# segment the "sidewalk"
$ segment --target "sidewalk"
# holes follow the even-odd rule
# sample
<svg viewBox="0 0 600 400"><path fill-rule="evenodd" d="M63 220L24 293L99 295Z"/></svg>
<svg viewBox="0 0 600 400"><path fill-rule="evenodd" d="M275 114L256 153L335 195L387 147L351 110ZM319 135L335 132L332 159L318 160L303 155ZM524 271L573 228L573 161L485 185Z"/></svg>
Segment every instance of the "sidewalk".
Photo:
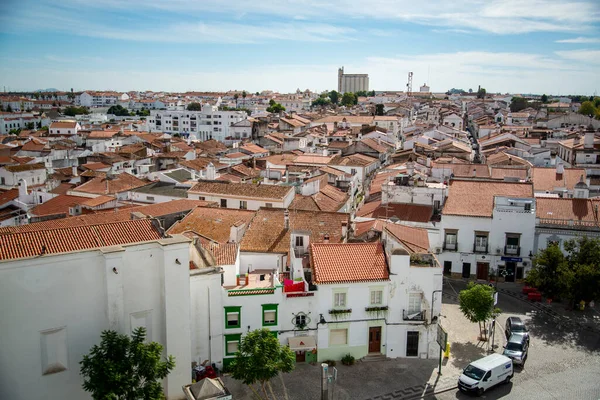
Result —
<svg viewBox="0 0 600 400"><path fill-rule="evenodd" d="M336 383L330 387L330 399L337 400L390 400L411 400L420 398L424 395L428 395L456 388L458 377L460 371L450 363L442 368L442 376L437 375L438 360L426 359L396 359L387 361L365 362L358 362L352 366L345 366L340 363L336 365L338 378ZM283 379L289 400L305 400L320 399L320 366L301 363L297 365L295 370L291 373L274 378L271 383L277 398L285 399L284 388L282 384ZM223 380L235 399L248 400L253 399L252 391L246 386L226 375Z"/></svg>

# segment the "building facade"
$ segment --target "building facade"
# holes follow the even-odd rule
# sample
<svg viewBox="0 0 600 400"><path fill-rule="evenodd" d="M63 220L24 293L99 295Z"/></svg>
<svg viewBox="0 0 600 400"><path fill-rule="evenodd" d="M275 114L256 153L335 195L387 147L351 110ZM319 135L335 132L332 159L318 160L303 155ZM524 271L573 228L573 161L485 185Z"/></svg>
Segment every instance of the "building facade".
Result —
<svg viewBox="0 0 600 400"><path fill-rule="evenodd" d="M354 93L358 91L369 91L369 78L368 74L344 74L344 66L338 70L338 92L342 93L349 92Z"/></svg>

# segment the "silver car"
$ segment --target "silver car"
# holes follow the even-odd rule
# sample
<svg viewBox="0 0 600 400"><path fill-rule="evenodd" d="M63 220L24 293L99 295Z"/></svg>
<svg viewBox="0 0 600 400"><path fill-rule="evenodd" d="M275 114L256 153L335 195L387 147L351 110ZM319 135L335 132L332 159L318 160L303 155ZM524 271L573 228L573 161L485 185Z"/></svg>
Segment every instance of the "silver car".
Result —
<svg viewBox="0 0 600 400"><path fill-rule="evenodd" d="M513 333L508 340L507 344L504 347L503 355L507 356L513 360L513 364L521 365L523 367L527 358L528 354L528 348L529 344L527 335L520 333Z"/></svg>

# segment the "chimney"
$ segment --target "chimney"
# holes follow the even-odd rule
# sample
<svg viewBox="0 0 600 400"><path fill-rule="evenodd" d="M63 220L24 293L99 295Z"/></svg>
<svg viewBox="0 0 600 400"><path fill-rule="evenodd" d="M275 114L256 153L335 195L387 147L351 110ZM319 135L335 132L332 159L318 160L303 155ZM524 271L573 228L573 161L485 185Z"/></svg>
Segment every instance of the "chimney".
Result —
<svg viewBox="0 0 600 400"><path fill-rule="evenodd" d="M243 232L244 224L242 221L237 222L231 226L230 231L230 235L229 242L232 243L239 243L242 236L243 236Z"/></svg>
<svg viewBox="0 0 600 400"><path fill-rule="evenodd" d="M206 169L206 179L212 181L216 179L216 170L214 165L213 165L211 161L207 166Z"/></svg>
<svg viewBox="0 0 600 400"><path fill-rule="evenodd" d="M78 171L76 166L72 166L72 174L75 178L76 177L78 176Z"/></svg>
<svg viewBox="0 0 600 400"><path fill-rule="evenodd" d="M580 143L580 137L578 136L576 136L573 141L573 145L576 146L578 146Z"/></svg>
<svg viewBox="0 0 600 400"><path fill-rule="evenodd" d="M344 240L347 238L348 230L348 223L347 221L343 221L341 225L342 225L341 230L342 236L342 240Z"/></svg>
<svg viewBox="0 0 600 400"><path fill-rule="evenodd" d="M335 121L333 127L333 131L334 133L337 132L338 128L338 123L339 122Z"/></svg>
<svg viewBox="0 0 600 400"><path fill-rule="evenodd" d="M473 168L473 172L472 176L475 177L477 176L477 172L476 168Z"/></svg>
<svg viewBox="0 0 600 400"><path fill-rule="evenodd" d="M28 188L27 183L25 179L20 179L18 183L18 187L19 201L23 202L27 202L25 200L26 195L27 197Z"/></svg>
<svg viewBox="0 0 600 400"><path fill-rule="evenodd" d="M284 228L285 230L289 230L290 224L289 214L289 210L287 208L284 212Z"/></svg>
<svg viewBox="0 0 600 400"><path fill-rule="evenodd" d="M410 176L412 176L414 173L414 163L411 161L410 161L406 163L407 174Z"/></svg>
<svg viewBox="0 0 600 400"><path fill-rule="evenodd" d="M564 173L564 164L562 162L558 162L556 165L556 174L559 175L563 175Z"/></svg>
<svg viewBox="0 0 600 400"><path fill-rule="evenodd" d="M328 156L328 151L327 149L323 149L322 154L324 156Z"/></svg>
<svg viewBox="0 0 600 400"><path fill-rule="evenodd" d="M585 132L584 141L584 149L593 149L595 136L593 131L587 131Z"/></svg>
<svg viewBox="0 0 600 400"><path fill-rule="evenodd" d="M329 243L330 239L330 237L328 233L327 232L324 236L323 241L323 243Z"/></svg>

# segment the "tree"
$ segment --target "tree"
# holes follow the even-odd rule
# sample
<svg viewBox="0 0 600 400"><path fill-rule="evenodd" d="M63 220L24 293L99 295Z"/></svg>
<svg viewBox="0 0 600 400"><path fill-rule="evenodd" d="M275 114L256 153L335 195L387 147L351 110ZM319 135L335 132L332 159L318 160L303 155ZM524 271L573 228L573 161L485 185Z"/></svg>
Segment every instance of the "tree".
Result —
<svg viewBox="0 0 600 400"><path fill-rule="evenodd" d="M93 345L89 355L85 355L80 363L81 367L80 372L84 378L83 389L91 394L94 399L132 400L137 399L164 399L163 392L160 380L164 379L175 367L175 360L173 356L168 356L166 360L161 362L163 346L155 342L145 343L146 329L142 327L135 329L131 337L109 330L102 332L100 345Z"/></svg>
<svg viewBox="0 0 600 400"><path fill-rule="evenodd" d="M384 105L382 104L377 104L376 107L375 115L379 116L383 116L384 114Z"/></svg>
<svg viewBox="0 0 600 400"><path fill-rule="evenodd" d="M82 107L70 106L65 108L64 113L66 115L71 116L82 115L86 114L85 115L89 114L89 110L85 107Z"/></svg>
<svg viewBox="0 0 600 400"><path fill-rule="evenodd" d="M513 97L511 100L510 108L511 112L517 112L524 109L528 107L528 100L522 97Z"/></svg>
<svg viewBox="0 0 600 400"><path fill-rule="evenodd" d="M373 97L377 96L376 95L376 94L374 90L370 91L372 92L368 92L368 96Z"/></svg>
<svg viewBox="0 0 600 400"><path fill-rule="evenodd" d="M107 114L112 114L118 116L129 116L130 114L128 110L120 105L113 105L107 110Z"/></svg>
<svg viewBox="0 0 600 400"><path fill-rule="evenodd" d="M18 136L20 134L21 130L21 128L15 128L8 131L9 135L16 135Z"/></svg>
<svg viewBox="0 0 600 400"><path fill-rule="evenodd" d="M354 93L356 97L366 97L368 96L367 91L358 91Z"/></svg>
<svg viewBox="0 0 600 400"><path fill-rule="evenodd" d="M580 301L590 301L596 299L600 296L600 239L583 236L564 242L564 248L566 255L561 251L557 243L551 243L547 248L540 251L533 259L533 266L526 279L528 283L542 291L548 297L557 299L564 298L570 301L572 305Z"/></svg>
<svg viewBox="0 0 600 400"><path fill-rule="evenodd" d="M578 111L578 113L583 115L590 116L595 116L597 110L592 101L586 101L581 104L581 105Z"/></svg>
<svg viewBox="0 0 600 400"><path fill-rule="evenodd" d="M240 346L234 360L230 366L233 378L241 381L248 386L259 399L261 397L252 385L258 382L266 399L270 399L265 388L268 386L273 399L275 399L272 388L270 384L271 379L281 373L289 373L295 368L295 356L289 347L281 345L276 337L267 329L261 329L252 331L242 338Z"/></svg>
<svg viewBox="0 0 600 400"><path fill-rule="evenodd" d="M267 112L274 113L279 113L286 110L287 109L280 104L281 103L276 103L275 100L271 99L269 102L269 106L270 105L266 110Z"/></svg>
<svg viewBox="0 0 600 400"><path fill-rule="evenodd" d="M331 100L327 97L320 97L318 98L312 102L312 107L321 106L323 107L331 104Z"/></svg>
<svg viewBox="0 0 600 400"><path fill-rule="evenodd" d="M478 323L482 340L487 340L484 329L486 321L493 317L494 314L499 312L499 310L494 308L493 300L494 288L481 284L475 284L471 282L466 289L461 291L459 294L459 307L460 309L468 320L473 323Z"/></svg>
<svg viewBox="0 0 600 400"><path fill-rule="evenodd" d="M245 99L247 96L247 92L244 90L242 93L242 97Z"/></svg>
<svg viewBox="0 0 600 400"><path fill-rule="evenodd" d="M339 100L339 94L337 91L333 90L330 92L329 93L329 97L332 103L334 104L338 104Z"/></svg>
<svg viewBox="0 0 600 400"><path fill-rule="evenodd" d="M202 109L202 107L200 103L196 102L192 102L187 106L187 110L192 111L201 111Z"/></svg>
<svg viewBox="0 0 600 400"><path fill-rule="evenodd" d="M543 103L547 103L548 101L548 96L545 94L544 93L541 97L542 104Z"/></svg>
<svg viewBox="0 0 600 400"><path fill-rule="evenodd" d="M8 112L12 112L13 111L11 106L9 103L6 108L7 113Z"/></svg>
<svg viewBox="0 0 600 400"><path fill-rule="evenodd" d="M484 99L486 95L486 89L482 88L479 88L477 92L477 98L482 99Z"/></svg>
<svg viewBox="0 0 600 400"><path fill-rule="evenodd" d="M26 123L26 129L31 130L35 129L35 122L30 122Z"/></svg>
<svg viewBox="0 0 600 400"><path fill-rule="evenodd" d="M239 97L239 96L236 92L236 94L234 94L234 98L236 101Z"/></svg>
<svg viewBox="0 0 600 400"><path fill-rule="evenodd" d="M343 105L348 107L353 105L357 103L357 100L354 94L350 92L347 92L343 94L341 102L342 104Z"/></svg>

